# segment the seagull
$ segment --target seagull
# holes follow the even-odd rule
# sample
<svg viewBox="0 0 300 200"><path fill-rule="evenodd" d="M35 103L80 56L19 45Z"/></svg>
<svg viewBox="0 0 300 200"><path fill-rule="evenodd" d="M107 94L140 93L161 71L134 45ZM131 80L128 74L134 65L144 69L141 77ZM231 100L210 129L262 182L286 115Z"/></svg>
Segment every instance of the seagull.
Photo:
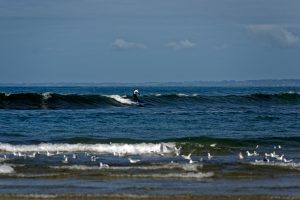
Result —
<svg viewBox="0 0 300 200"><path fill-rule="evenodd" d="M100 161L99 167L102 168L109 168L109 165L108 164L104 164L101 162Z"/></svg>
<svg viewBox="0 0 300 200"><path fill-rule="evenodd" d="M276 156L275 158L278 160L282 161L284 156L284 154L280 155L282 156Z"/></svg>
<svg viewBox="0 0 300 200"><path fill-rule="evenodd" d="M263 160L264 162L268 162L269 164L269 159L266 157L264 157Z"/></svg>
<svg viewBox="0 0 300 200"><path fill-rule="evenodd" d="M247 156L250 157L254 155L255 154L252 154L248 151L246 151Z"/></svg>
<svg viewBox="0 0 300 200"><path fill-rule="evenodd" d="M174 149L176 156L179 156L180 152L182 147L181 146L178 148L177 149L175 145Z"/></svg>
<svg viewBox="0 0 300 200"><path fill-rule="evenodd" d="M272 154L265 153L266 158L267 157L270 157L271 155Z"/></svg>
<svg viewBox="0 0 300 200"><path fill-rule="evenodd" d="M91 156L91 161L94 162L96 161L96 156Z"/></svg>
<svg viewBox="0 0 300 200"><path fill-rule="evenodd" d="M270 152L270 154L272 158L276 157L276 154L274 150L271 154Z"/></svg>
<svg viewBox="0 0 300 200"><path fill-rule="evenodd" d="M68 163L68 157L65 155L63 156L64 158L62 162L64 163Z"/></svg>
<svg viewBox="0 0 300 200"><path fill-rule="evenodd" d="M255 150L253 153L253 156L259 156L259 155Z"/></svg>
<svg viewBox="0 0 300 200"><path fill-rule="evenodd" d="M259 145L256 145L256 149L260 148L259 147Z"/></svg>
<svg viewBox="0 0 300 200"><path fill-rule="evenodd" d="M187 160L190 160L191 158L191 153L186 156L187 155L181 155L182 157L183 158Z"/></svg>
<svg viewBox="0 0 300 200"><path fill-rule="evenodd" d="M283 160L284 163L289 163L293 161L291 158L291 160L287 160L285 157Z"/></svg>
<svg viewBox="0 0 300 200"><path fill-rule="evenodd" d="M141 161L137 159L136 159L128 158L129 162L132 163L137 163Z"/></svg>
<svg viewBox="0 0 300 200"><path fill-rule="evenodd" d="M209 153L207 154L208 156L209 161L210 160L214 157Z"/></svg>
<svg viewBox="0 0 300 200"><path fill-rule="evenodd" d="M35 158L36 154L36 152L35 152L32 154L27 156L30 158Z"/></svg>
<svg viewBox="0 0 300 200"><path fill-rule="evenodd" d="M240 160L243 160L244 158L244 157L240 151L239 155L238 155Z"/></svg>
<svg viewBox="0 0 300 200"><path fill-rule="evenodd" d="M77 155L74 153L72 156L73 159L77 159Z"/></svg>
<svg viewBox="0 0 300 200"><path fill-rule="evenodd" d="M210 147L214 147L218 144L215 143L214 144L210 144Z"/></svg>
<svg viewBox="0 0 300 200"><path fill-rule="evenodd" d="M281 149L281 145L278 145L278 149Z"/></svg>
<svg viewBox="0 0 300 200"><path fill-rule="evenodd" d="M47 152L46 154L49 158L49 156L53 156L55 154L53 154L48 151Z"/></svg>
<svg viewBox="0 0 300 200"><path fill-rule="evenodd" d="M189 164L192 164L197 162L198 161L193 161L191 158L189 161Z"/></svg>

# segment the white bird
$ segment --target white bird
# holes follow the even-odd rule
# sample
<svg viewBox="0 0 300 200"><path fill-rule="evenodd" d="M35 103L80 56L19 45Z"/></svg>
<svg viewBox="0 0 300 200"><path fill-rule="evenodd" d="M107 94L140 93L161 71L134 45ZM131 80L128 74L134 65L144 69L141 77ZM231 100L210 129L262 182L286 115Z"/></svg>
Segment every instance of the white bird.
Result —
<svg viewBox="0 0 300 200"><path fill-rule="evenodd" d="M247 156L250 157L254 155L248 151L246 151Z"/></svg>
<svg viewBox="0 0 300 200"><path fill-rule="evenodd" d="M183 158L187 160L190 160L191 158L191 153L186 156L187 155L181 155L182 157Z"/></svg>
<svg viewBox="0 0 300 200"><path fill-rule="evenodd" d="M77 159L77 155L74 153L72 156L73 159Z"/></svg>
<svg viewBox="0 0 300 200"><path fill-rule="evenodd" d="M101 162L100 161L99 167L102 168L109 168L109 165L108 164L104 164Z"/></svg>
<svg viewBox="0 0 300 200"><path fill-rule="evenodd" d="M207 154L208 156L209 161L210 160L214 157L209 153Z"/></svg>
<svg viewBox="0 0 300 200"><path fill-rule="evenodd" d="M141 162L139 161L141 160L137 159L128 158L129 162L132 163L136 163Z"/></svg>
<svg viewBox="0 0 300 200"><path fill-rule="evenodd" d="M282 161L284 156L284 154L280 155L282 156L276 156L275 158L278 160Z"/></svg>
<svg viewBox="0 0 300 200"><path fill-rule="evenodd" d="M63 156L64 158L62 162L64 163L68 163L68 157L65 155Z"/></svg>
<svg viewBox="0 0 300 200"><path fill-rule="evenodd" d="M239 155L238 155L240 160L243 160L244 158L243 154L240 152Z"/></svg>
<svg viewBox="0 0 300 200"><path fill-rule="evenodd" d="M273 158L277 156L274 150L271 154L270 152L271 157Z"/></svg>
<svg viewBox="0 0 300 200"><path fill-rule="evenodd" d="M201 162L203 162L203 158L202 157L198 160Z"/></svg>
<svg viewBox="0 0 300 200"><path fill-rule="evenodd" d="M49 158L49 156L53 156L55 154L53 154L48 151L47 152L46 154Z"/></svg>
<svg viewBox="0 0 300 200"><path fill-rule="evenodd" d="M278 145L278 149L281 149L281 145Z"/></svg>
<svg viewBox="0 0 300 200"><path fill-rule="evenodd" d="M289 163L293 161L291 158L291 160L287 160L285 157L283 160L284 163Z"/></svg>
<svg viewBox="0 0 300 200"><path fill-rule="evenodd" d="M197 162L198 161L193 161L191 158L189 161L189 164L192 164Z"/></svg>
<svg viewBox="0 0 300 200"><path fill-rule="evenodd" d="M275 149L278 147L274 146L274 150Z"/></svg>
<svg viewBox="0 0 300 200"><path fill-rule="evenodd" d="M178 155L179 157L180 153L182 147L181 146L178 148L177 149L175 145L174 150L177 157Z"/></svg>
<svg viewBox="0 0 300 200"><path fill-rule="evenodd" d="M255 150L253 153L253 156L259 156L259 155Z"/></svg>
<svg viewBox="0 0 300 200"><path fill-rule="evenodd" d="M263 160L264 162L268 162L269 164L269 159L266 157L264 157Z"/></svg>
<svg viewBox="0 0 300 200"><path fill-rule="evenodd" d="M272 154L265 153L266 158L267 157L270 157L271 155Z"/></svg>
<svg viewBox="0 0 300 200"><path fill-rule="evenodd" d="M218 144L214 143L209 145L211 146L209 147L214 147Z"/></svg>
<svg viewBox="0 0 300 200"><path fill-rule="evenodd" d="M27 156L30 158L35 158L36 154L36 152L35 152L32 154Z"/></svg>
<svg viewBox="0 0 300 200"><path fill-rule="evenodd" d="M91 156L91 161L94 162L96 161L96 156Z"/></svg>
<svg viewBox="0 0 300 200"><path fill-rule="evenodd" d="M256 145L256 149L260 148L259 147L259 145Z"/></svg>

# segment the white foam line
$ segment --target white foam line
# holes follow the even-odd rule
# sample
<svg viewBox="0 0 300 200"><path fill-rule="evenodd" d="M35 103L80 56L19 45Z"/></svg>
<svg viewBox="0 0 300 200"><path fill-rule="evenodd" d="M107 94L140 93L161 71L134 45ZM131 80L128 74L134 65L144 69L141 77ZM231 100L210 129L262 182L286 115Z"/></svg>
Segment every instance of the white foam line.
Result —
<svg viewBox="0 0 300 200"><path fill-rule="evenodd" d="M108 168L102 168L98 166L77 165L65 166L53 166L50 168L61 169L80 170L99 170L103 169L116 170L129 170L133 169L144 170L150 170L173 169L181 169L185 171L192 172L197 172L198 170L198 168L202 168L204 166L201 164L177 164L173 163L173 164L160 165L154 166L111 166Z"/></svg>
<svg viewBox="0 0 300 200"><path fill-rule="evenodd" d="M132 101L129 99L124 98L119 95L107 95L105 96L113 99L123 104L127 104L131 105L132 104L136 104L136 102Z"/></svg>
<svg viewBox="0 0 300 200"><path fill-rule="evenodd" d="M189 95L182 93L178 93L177 96L180 96L185 97L189 96Z"/></svg>
<svg viewBox="0 0 300 200"><path fill-rule="evenodd" d="M285 163L273 162L275 161L269 162L259 161L257 162L251 162L249 163L253 165L264 166L273 166L284 167L292 169L300 170L300 163L295 163L293 162L289 163Z"/></svg>
<svg viewBox="0 0 300 200"><path fill-rule="evenodd" d="M173 150L175 146L175 143L160 143L156 144L152 143L127 144L120 143L104 144L61 144L43 143L35 145L13 145L6 143L0 143L0 151L13 152L23 152L21 153L30 152L55 152L59 151L64 152L90 152L105 153L136 154L143 154L170 153L174 153Z"/></svg>
<svg viewBox="0 0 300 200"><path fill-rule="evenodd" d="M191 179L191 178L195 179L199 179L208 178L214 176L214 174L213 172L209 172L205 173L199 172L193 173L195 172L189 172L187 173L176 173L158 174L138 174L122 175L118 175L116 176L121 176L137 178L186 178Z"/></svg>

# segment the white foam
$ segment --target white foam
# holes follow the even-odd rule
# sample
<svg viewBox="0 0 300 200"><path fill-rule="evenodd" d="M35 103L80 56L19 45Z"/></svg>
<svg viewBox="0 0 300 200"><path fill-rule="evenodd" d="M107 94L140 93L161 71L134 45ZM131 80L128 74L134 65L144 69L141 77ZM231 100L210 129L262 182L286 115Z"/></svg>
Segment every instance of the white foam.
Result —
<svg viewBox="0 0 300 200"><path fill-rule="evenodd" d="M2 164L1 166L0 164L0 174L7 174L15 172L14 171L14 170L11 166L6 164Z"/></svg>
<svg viewBox="0 0 300 200"><path fill-rule="evenodd" d="M178 178L178 179L182 178L195 179L199 179L208 178L214 176L214 173L212 172L203 173L201 172L190 172L186 173L176 173L158 174L160 173L154 174L139 174L121 175L116 175L119 176L124 176L128 177L128 176L136 178Z"/></svg>
<svg viewBox="0 0 300 200"><path fill-rule="evenodd" d="M178 93L177 96L186 97L189 95L182 93Z"/></svg>
<svg viewBox="0 0 300 200"><path fill-rule="evenodd" d="M131 105L132 104L136 104L136 102L129 100L131 99L127 99L123 97L122 97L119 95L107 95L106 97L112 98L113 99L123 104L127 104Z"/></svg>
<svg viewBox="0 0 300 200"><path fill-rule="evenodd" d="M300 170L300 163L296 163L292 162L288 163L281 162L277 162L271 161L273 162L267 162L260 160L255 162L251 162L249 163L253 165L264 166L272 166L283 167L287 168L292 169Z"/></svg>
<svg viewBox="0 0 300 200"><path fill-rule="evenodd" d="M24 153L29 152L58 152L56 151L65 152L88 152L105 153L109 153L114 154L112 153L123 154L149 154L166 153L166 154L170 153L174 153L175 143L156 143L158 144L150 143L128 144L121 143L103 144L63 144L42 143L35 145L14 145L6 143L0 143L0 151L13 152L20 152Z"/></svg>
<svg viewBox="0 0 300 200"><path fill-rule="evenodd" d="M109 170L125 170L125 171L134 169L143 170L164 170L181 169L187 172L197 172L198 170L198 168L202 168L204 166L201 164L184 164L175 163L171 164L160 165L144 166L111 166L110 165ZM82 170L100 170L105 169L98 166L77 165L69 165L67 166L52 166L52 168L59 169Z"/></svg>

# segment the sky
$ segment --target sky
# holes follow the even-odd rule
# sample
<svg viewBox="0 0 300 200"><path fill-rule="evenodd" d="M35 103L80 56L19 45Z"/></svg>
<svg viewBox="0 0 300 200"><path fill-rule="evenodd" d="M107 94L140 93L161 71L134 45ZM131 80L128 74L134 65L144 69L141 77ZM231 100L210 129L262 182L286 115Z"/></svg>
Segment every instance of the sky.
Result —
<svg viewBox="0 0 300 200"><path fill-rule="evenodd" d="M107 82L131 82L206 81L264 79L295 79L300 78L300 0L294 0L150 0L0 0L0 83L9 83L92 82L100 83Z"/></svg>

